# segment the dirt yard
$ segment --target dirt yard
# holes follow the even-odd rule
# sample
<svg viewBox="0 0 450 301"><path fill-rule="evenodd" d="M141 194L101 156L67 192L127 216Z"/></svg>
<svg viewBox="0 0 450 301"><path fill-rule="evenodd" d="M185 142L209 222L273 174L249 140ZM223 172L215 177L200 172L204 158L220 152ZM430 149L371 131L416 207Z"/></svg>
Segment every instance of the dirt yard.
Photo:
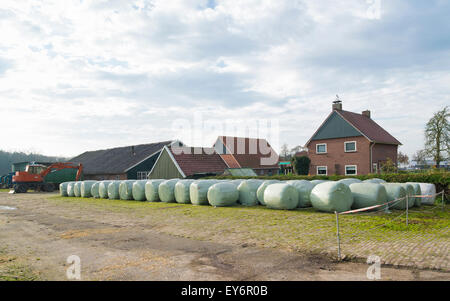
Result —
<svg viewBox="0 0 450 301"><path fill-rule="evenodd" d="M198 207L186 205L69 198L63 199L54 194L30 193L22 195L11 195L0 191L0 280L66 280L67 258L76 254L81 260L81 280L280 280L367 280L366 273L369 266L362 262L336 262L331 256L305 250L295 231L286 231L296 213L276 212L270 225L254 222L255 216L270 211L265 209L231 208ZM387 266L383 266L381 272L382 280L450 280L450 274L445 271ZM215 213L208 219L205 214L207 210ZM317 215L323 219L333 219L326 215Z"/></svg>

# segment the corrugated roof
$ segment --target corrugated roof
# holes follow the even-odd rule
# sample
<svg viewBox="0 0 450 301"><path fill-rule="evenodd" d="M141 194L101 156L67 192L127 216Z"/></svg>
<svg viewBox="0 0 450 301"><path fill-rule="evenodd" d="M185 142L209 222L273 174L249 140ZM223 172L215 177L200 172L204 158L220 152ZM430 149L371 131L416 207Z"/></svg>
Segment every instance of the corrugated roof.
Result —
<svg viewBox="0 0 450 301"><path fill-rule="evenodd" d="M389 133L385 130L372 119L364 115L342 110L336 110L336 112L357 129L365 136L370 140L377 143L401 145L401 143Z"/></svg>
<svg viewBox="0 0 450 301"><path fill-rule="evenodd" d="M218 174L222 174L227 167L225 163L222 159L219 154L217 154L213 148L207 148L181 147L173 147L169 148L174 158L178 165L185 175L187 177L197 174L203 174L207 173Z"/></svg>
<svg viewBox="0 0 450 301"><path fill-rule="evenodd" d="M152 155L162 150L163 147L172 143L172 141L164 141L166 142L161 142L116 148L86 152L70 160L71 162L83 164L83 173L87 175L110 174L121 174L126 172L130 168L145 160Z"/></svg>

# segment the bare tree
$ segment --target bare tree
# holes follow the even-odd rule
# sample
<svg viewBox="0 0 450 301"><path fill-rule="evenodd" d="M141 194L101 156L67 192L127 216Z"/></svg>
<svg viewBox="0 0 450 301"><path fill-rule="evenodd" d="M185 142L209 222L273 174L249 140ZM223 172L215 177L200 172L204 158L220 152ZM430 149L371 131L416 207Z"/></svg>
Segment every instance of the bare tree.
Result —
<svg viewBox="0 0 450 301"><path fill-rule="evenodd" d="M433 158L436 163L437 167L439 168L441 162L448 157L450 141L450 124L448 119L450 116L450 112L448 107L445 107L444 109L434 114L434 115L429 121L426 126L425 135L426 141L425 150L429 157Z"/></svg>
<svg viewBox="0 0 450 301"><path fill-rule="evenodd" d="M283 157L285 159L291 156L290 155L289 149L287 144L286 143L282 145L281 150L281 154L280 152L281 157Z"/></svg>
<svg viewBox="0 0 450 301"><path fill-rule="evenodd" d="M410 161L409 162L409 158L408 155L401 152L399 152L398 155L398 161L399 163L404 165L408 165Z"/></svg>
<svg viewBox="0 0 450 301"><path fill-rule="evenodd" d="M420 150L416 152L413 157L413 161L415 161L417 165L426 165L428 157L427 152L424 150Z"/></svg>

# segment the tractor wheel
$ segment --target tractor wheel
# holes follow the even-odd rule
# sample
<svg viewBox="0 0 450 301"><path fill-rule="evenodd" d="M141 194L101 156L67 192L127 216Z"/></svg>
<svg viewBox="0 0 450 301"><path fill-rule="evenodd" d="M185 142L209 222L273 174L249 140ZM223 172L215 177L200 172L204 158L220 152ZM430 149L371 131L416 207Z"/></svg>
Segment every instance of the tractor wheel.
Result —
<svg viewBox="0 0 450 301"><path fill-rule="evenodd" d="M13 188L15 193L26 193L28 190L28 186L25 184L15 184Z"/></svg>
<svg viewBox="0 0 450 301"><path fill-rule="evenodd" d="M44 183L42 186L42 191L47 192L53 192L54 190L54 185L50 183Z"/></svg>

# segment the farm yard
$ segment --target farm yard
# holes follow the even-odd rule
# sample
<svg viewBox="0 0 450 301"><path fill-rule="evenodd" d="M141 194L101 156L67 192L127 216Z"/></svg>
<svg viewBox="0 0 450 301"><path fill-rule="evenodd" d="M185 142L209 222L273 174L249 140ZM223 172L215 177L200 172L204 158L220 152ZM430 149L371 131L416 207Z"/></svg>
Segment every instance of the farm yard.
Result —
<svg viewBox="0 0 450 301"><path fill-rule="evenodd" d="M337 262L336 224L334 214L322 213L310 208L290 211L272 210L262 206L246 207L238 205L231 207L194 206L187 204L67 197L61 197L56 194L31 193L11 195L0 191L0 240L2 248L0 252L0 280L66 280L67 256L78 255L81 259L83 280L312 280L366 280L367 265L365 261L369 255L379 255L384 265L382 271L382 280L449 280L449 221L448 204L444 211L440 207L426 206L411 209L408 229L402 211L392 210L391 214L375 213L341 216L341 224L343 261ZM353 233L360 233L355 239L351 240Z"/></svg>

